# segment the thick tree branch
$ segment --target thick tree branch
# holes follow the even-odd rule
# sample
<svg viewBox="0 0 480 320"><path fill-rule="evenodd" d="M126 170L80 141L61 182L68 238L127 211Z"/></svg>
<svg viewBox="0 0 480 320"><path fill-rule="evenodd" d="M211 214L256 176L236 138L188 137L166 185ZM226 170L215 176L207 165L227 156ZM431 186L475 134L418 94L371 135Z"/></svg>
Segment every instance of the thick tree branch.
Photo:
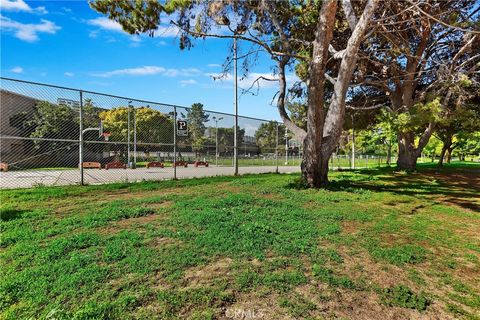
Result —
<svg viewBox="0 0 480 320"><path fill-rule="evenodd" d="M278 62L279 76L279 89L277 101L277 108L279 112L281 118L286 127L293 133L298 141L303 141L306 136L306 131L296 125L290 118L285 108L286 102L287 84L286 82L285 67L288 62L288 58L284 57Z"/></svg>
<svg viewBox="0 0 480 320"><path fill-rule="evenodd" d="M305 61L309 59L304 56L292 53L286 52L282 52L271 49L266 43L260 40L248 37L241 35L229 35L213 34L184 29L179 25L174 22L171 22L181 30L186 33L194 37L199 37L204 38L209 37L216 38L231 39L235 38L247 41L258 45L264 48L271 56L276 57L283 57L285 56L294 58Z"/></svg>
<svg viewBox="0 0 480 320"><path fill-rule="evenodd" d="M329 107L325 122L325 126L323 129L323 135L326 139L325 144L322 148L322 152L329 155L335 148L341 133L343 126L345 111L345 103L346 93L349 86L356 63L358 50L368 27L372 16L378 4L379 0L369 0L366 5L362 15L348 41L344 56L341 62L336 83L334 87L334 92L332 100Z"/></svg>
<svg viewBox="0 0 480 320"><path fill-rule="evenodd" d="M449 24L431 15L423 10L415 3L409 0L406 0L415 6L416 10L417 10L429 18L437 22L446 27L462 31L463 32L476 34L480 34L480 31L466 29L456 26Z"/></svg>
<svg viewBox="0 0 480 320"><path fill-rule="evenodd" d="M350 0L342 0L342 7L346 17L348 23L351 30L354 31L355 28L357 23L357 18L354 11Z"/></svg>

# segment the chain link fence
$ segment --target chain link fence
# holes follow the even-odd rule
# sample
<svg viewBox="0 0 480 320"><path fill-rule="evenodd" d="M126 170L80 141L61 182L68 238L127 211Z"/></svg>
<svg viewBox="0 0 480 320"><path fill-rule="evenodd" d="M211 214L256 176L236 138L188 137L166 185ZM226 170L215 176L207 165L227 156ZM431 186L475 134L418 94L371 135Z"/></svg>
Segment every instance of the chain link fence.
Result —
<svg viewBox="0 0 480 320"><path fill-rule="evenodd" d="M79 184L95 184L117 182L127 182L209 176L233 174L234 136L234 115L208 111L197 105L189 108L43 84L5 78L0 78L1 89L0 150L0 188L19 188L24 187ZM244 117L239 117L237 136L238 163L241 173L254 173L299 170L295 167L286 167L279 159L279 152L285 152L284 138L278 136L285 131L284 127L276 122ZM187 122L187 132L177 130L181 122ZM299 156L299 150L293 148L286 151Z"/></svg>
<svg viewBox="0 0 480 320"><path fill-rule="evenodd" d="M128 182L222 175L232 175L234 171L234 115L204 110L202 105L195 104L190 108L104 94L1 77L0 82L1 95L0 126L0 188L11 188L79 184L96 184L118 182ZM239 173L289 172L299 171L302 151L299 143L294 140L283 125L276 122L240 116L238 120L237 137L237 146ZM333 155L331 168L351 168L351 158ZM377 162L372 157L366 160L366 167L370 167ZM363 167L359 158L356 167ZM180 126L186 123L186 131Z"/></svg>

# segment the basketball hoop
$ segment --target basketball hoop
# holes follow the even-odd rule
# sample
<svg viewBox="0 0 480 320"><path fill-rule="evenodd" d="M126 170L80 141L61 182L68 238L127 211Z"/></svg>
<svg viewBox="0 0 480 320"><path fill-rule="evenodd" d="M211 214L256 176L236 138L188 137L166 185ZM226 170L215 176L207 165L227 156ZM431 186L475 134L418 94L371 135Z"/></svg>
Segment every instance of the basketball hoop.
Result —
<svg viewBox="0 0 480 320"><path fill-rule="evenodd" d="M103 133L102 134L103 138L104 136L105 141L109 141L109 137L111 136L111 133L105 132Z"/></svg>

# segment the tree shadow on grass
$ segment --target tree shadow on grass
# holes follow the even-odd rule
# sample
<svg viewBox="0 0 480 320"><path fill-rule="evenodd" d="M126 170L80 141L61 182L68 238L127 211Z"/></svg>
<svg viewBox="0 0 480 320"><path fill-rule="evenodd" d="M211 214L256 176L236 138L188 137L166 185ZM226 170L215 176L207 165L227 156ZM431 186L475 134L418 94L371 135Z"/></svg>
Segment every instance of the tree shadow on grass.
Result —
<svg viewBox="0 0 480 320"><path fill-rule="evenodd" d="M362 190L368 190L374 192L388 192L401 195L406 195L416 197L427 197L432 196L445 203L453 204L465 209L476 211L480 211L480 206L475 199L479 199L480 189L480 170L464 170L460 169L452 170L443 170L434 168L430 169L422 169L413 173L395 172L393 168L382 168L378 169L343 170L344 174L337 174L328 185L327 190L334 191L341 191L357 193ZM305 189L308 187L299 180L288 184L286 188Z"/></svg>
<svg viewBox="0 0 480 320"><path fill-rule="evenodd" d="M3 209L5 210L0 210L0 221L9 221L14 220L20 218L26 212L25 210L9 209Z"/></svg>

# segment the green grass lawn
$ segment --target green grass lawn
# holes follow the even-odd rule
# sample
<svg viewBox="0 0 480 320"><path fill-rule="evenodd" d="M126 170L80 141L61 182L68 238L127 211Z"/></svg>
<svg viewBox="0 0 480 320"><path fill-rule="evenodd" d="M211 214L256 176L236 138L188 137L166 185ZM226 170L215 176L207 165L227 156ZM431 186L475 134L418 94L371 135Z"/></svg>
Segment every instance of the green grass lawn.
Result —
<svg viewBox="0 0 480 320"><path fill-rule="evenodd" d="M480 166L464 163L438 170L427 164L420 166L420 173L394 173L392 169L332 172L330 190L302 189L297 176L272 174L80 187L45 187L1 192L0 291L0 319L52 318L64 319L195 319L255 317L265 319L292 318L323 319L448 319L453 318L480 319Z"/></svg>

